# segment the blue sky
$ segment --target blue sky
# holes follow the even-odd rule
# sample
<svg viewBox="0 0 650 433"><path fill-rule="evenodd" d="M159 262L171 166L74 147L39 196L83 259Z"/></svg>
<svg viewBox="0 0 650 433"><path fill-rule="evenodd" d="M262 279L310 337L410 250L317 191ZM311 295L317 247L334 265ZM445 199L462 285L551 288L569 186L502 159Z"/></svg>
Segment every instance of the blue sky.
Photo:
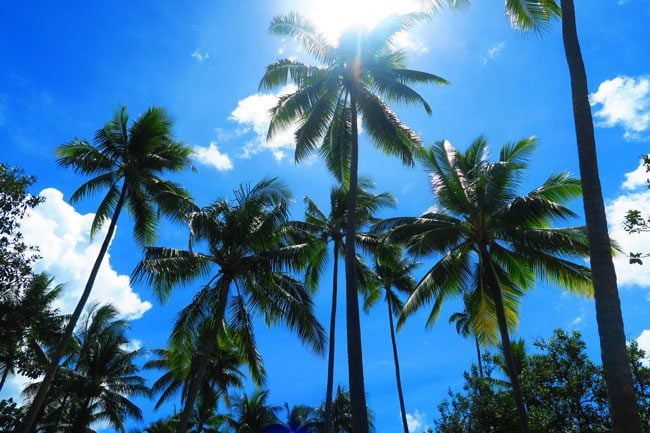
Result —
<svg viewBox="0 0 650 433"><path fill-rule="evenodd" d="M54 148L76 136L90 138L119 104L126 104L133 119L151 105L165 106L174 117L176 136L197 148L196 172L177 176L201 205L228 194L241 182L256 181L265 176L279 176L290 185L295 198L292 213L298 219L303 213L302 197L307 194L325 210L332 179L318 159L296 167L292 161L291 141L286 133L270 143L263 141L267 110L276 95L256 93L265 66L278 58L291 56L311 62L293 43L269 35L266 28L274 15L296 9L312 17L329 32L344 22L343 4L360 11L361 0L322 2L318 0L143 2L18 2L4 9L0 22L0 138L3 160L39 177L33 192L45 191L48 200L26 223L26 237L40 243L43 259L39 266L69 286L61 308L69 309L83 282L98 245L88 240L88 222L100 198L89 199L70 207L65 201L84 179L55 166ZM402 119L422 136L425 143L445 138L461 149L481 133L487 136L494 149L509 141L535 134L540 142L524 190L536 186L552 172L578 172L568 76L558 22L541 36L520 34L510 29L500 2L477 0L463 12L444 12L399 41L409 51L411 67L446 77L453 86L419 88L433 108L433 116L407 107L395 107ZM650 118L649 0L595 0L577 2L578 24L596 120L601 176L613 236L631 250L644 249L649 237L626 235L621 228L622 215L632 206L650 212L650 195L642 186L644 175L638 168L640 154L649 152ZM461 305L449 302L435 328L424 331L424 314L414 317L398 335L407 408L419 430L433 421L438 403L450 387L458 389L474 355L472 343L459 338L445 319ZM164 346L176 312L189 300L192 288L180 289L165 306L160 304L147 286L131 285L128 278L141 253L130 238L130 220L125 216L120 223L96 292L96 300L112 300L132 321L131 337L149 349ZM283 329L266 330L261 322L256 330L267 371L272 403L318 404L324 396L326 360L310 353ZM572 297L542 283L523 300L518 336L529 339L549 336L554 328L576 328L583 333L593 358L599 357L593 302ZM380 432L399 429L399 408L395 391L386 312L382 304L362 321L367 393ZM382 216L417 215L433 204L426 175L420 167L409 169L373 150L362 134L360 172L374 178L378 191L391 191L399 205ZM650 267L631 266L622 257L616 261L628 340L639 339L650 350ZM344 314L341 307L337 339L336 382L346 385ZM184 246L187 234L183 228L166 224L161 229L160 245ZM318 316L327 323L330 277L316 297ZM406 2L383 0L361 18L371 18ZM146 422L166 415L165 410L153 414L152 403L141 401ZM574 209L581 214L581 203L575 202Z"/></svg>

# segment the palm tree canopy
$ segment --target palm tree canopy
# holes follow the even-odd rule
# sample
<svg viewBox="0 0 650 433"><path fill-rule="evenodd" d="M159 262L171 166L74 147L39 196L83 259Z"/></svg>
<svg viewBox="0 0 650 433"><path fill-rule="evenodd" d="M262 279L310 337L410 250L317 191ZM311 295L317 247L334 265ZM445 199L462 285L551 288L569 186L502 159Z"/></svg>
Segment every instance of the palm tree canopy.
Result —
<svg viewBox="0 0 650 433"><path fill-rule="evenodd" d="M242 185L234 194L234 200L220 199L210 206L193 211L189 218L191 248L187 250L157 247L146 248L144 260L139 263L134 272L134 280L145 280L164 301L176 285L190 283L197 279L207 280L196 293L191 303L180 312L172 332L171 348L179 353L193 353L196 331L204 326L208 327L220 298L221 285L233 283L235 290L227 298L227 327L243 351L252 377L261 383L264 373L253 332L251 309L261 314L268 325L283 323L298 334L301 339L319 353L324 352L324 331L314 315L311 293L302 282L287 272L302 270L306 264L305 251L309 245L291 245L287 227L289 192L285 185L276 179L265 179L254 185Z"/></svg>
<svg viewBox="0 0 650 433"><path fill-rule="evenodd" d="M257 390L252 395L242 394L241 396L233 398L233 403L231 413L227 415L222 416L224 423L232 433L265 433L267 429L271 426L279 424L279 419L276 414L281 407L268 405L268 391L264 390Z"/></svg>
<svg viewBox="0 0 650 433"><path fill-rule="evenodd" d="M214 394L216 398L212 410L216 408L218 401L222 400L228 405L230 401L228 394L229 388L242 388L245 374L239 368L246 362L232 338L223 333L218 336L220 341L215 351L211 356L201 390L200 395L208 397ZM152 384L152 393L160 395L154 407L157 411L163 403L168 401L180 391L182 403L187 395L191 374L196 369L195 364L198 360L199 348L195 347L194 352L180 354L174 353L169 349L157 349L152 352L157 357L146 362L143 368L162 370L163 374ZM194 344L200 344L200 338Z"/></svg>
<svg viewBox="0 0 650 433"><path fill-rule="evenodd" d="M51 401L46 407L46 414L50 408L58 407L61 403L61 396L65 396L69 407L64 408L70 419L62 421L73 425L78 417L84 420L82 426L91 431L91 424L102 421L106 422L120 432L125 432L124 422L127 417L137 420L142 420L141 410L128 398L132 396L149 396L149 390L143 378L138 375L139 368L135 361L143 354L141 349L129 350L125 333L129 326L128 322L118 317L118 311L111 305L94 305L89 310L79 332L75 335L72 354L67 357L54 384L57 394L50 397ZM39 384L34 382L25 389L24 395L28 397L35 395Z"/></svg>
<svg viewBox="0 0 650 433"><path fill-rule="evenodd" d="M96 234L115 209L122 194L125 205L134 219L134 236L139 243L147 245L155 242L158 211L175 219L182 218L188 202L189 193L177 184L160 177L169 172L178 172L190 166L191 147L173 138L171 118L163 108L151 107L130 126L126 106L122 106L102 129L96 131L93 144L79 137L57 148L58 165L71 168L78 173L92 178L80 186L69 199L74 202L102 190L108 190L97 210L91 228L91 236Z"/></svg>
<svg viewBox="0 0 650 433"><path fill-rule="evenodd" d="M497 289L503 293L505 310L510 326L516 326L519 302L524 293L539 279L557 285L579 295L592 296L591 274L588 268L571 260L581 260L589 254L585 227L553 228L553 223L565 221L576 216L564 203L581 194L580 181L564 173L552 175L543 184L524 195L516 194L537 141L533 137L502 146L497 162L489 161L487 141L480 136L463 153L446 141L436 143L421 155L429 174L437 204L419 217L389 219L377 224L377 230L391 230L392 239L406 244L410 253L420 257L439 253L439 258L420 281L404 307L400 325L410 314L430 303L434 303L426 325L431 326L438 316L444 299L467 295L467 309L471 312L472 326L483 342L498 340L494 301L491 293ZM485 277L487 272L496 275L499 287L490 287Z"/></svg>
<svg viewBox="0 0 650 433"><path fill-rule="evenodd" d="M396 34L411 27L427 16L416 13L387 17L372 29L351 29L342 35L336 44L330 43L311 21L295 12L275 17L270 26L271 32L282 37L292 38L301 44L307 52L319 62L319 66L312 66L290 59L279 60L268 66L260 84L260 89L271 89L287 83L297 85L296 91L280 97L276 106L271 110L272 116L268 132L269 138L285 127L295 126L295 161L300 162L317 151L323 156L329 169L340 182L346 184L349 178L351 146L353 141L352 122L353 113L360 113L364 128L374 145L388 154L398 156L406 165L414 165L414 150L422 147L418 135L402 123L384 101L421 106L431 115L431 108L421 95L410 87L415 84L449 84L442 77L408 68L404 51L395 48L393 43Z"/></svg>
<svg viewBox="0 0 650 433"><path fill-rule="evenodd" d="M310 245L311 256L306 271L306 283L311 287L317 287L321 276L329 258L328 245L331 241L338 244L337 256L342 255L345 248L345 241L347 221L348 188L344 186L333 186L330 191L330 213L323 212L312 199L307 196L304 199L306 205L305 220L291 222L297 242L304 242ZM361 177L358 184L357 197L357 234L356 243L367 253L373 254L383 247L377 236L372 236L367 233L361 233L360 230L379 221L375 214L381 209L395 206L396 202L395 198L389 192L373 193L374 183L369 177ZM376 280L360 255L358 265L360 291L367 296L376 287Z"/></svg>
<svg viewBox="0 0 650 433"><path fill-rule="evenodd" d="M524 31L533 31L539 33L548 29L551 22L554 18L561 17L561 9L556 0L505 0L505 13L512 27ZM452 8L460 8L468 6L472 0L426 0L424 4L430 12L435 12L443 6L448 6Z"/></svg>

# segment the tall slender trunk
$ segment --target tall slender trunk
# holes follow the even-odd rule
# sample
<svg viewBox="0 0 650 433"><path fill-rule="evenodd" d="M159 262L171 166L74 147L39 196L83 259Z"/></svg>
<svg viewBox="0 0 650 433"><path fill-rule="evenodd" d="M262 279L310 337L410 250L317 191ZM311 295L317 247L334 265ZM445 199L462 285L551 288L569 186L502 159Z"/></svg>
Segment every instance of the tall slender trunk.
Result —
<svg viewBox="0 0 650 433"><path fill-rule="evenodd" d="M0 392L4 386L5 383L8 376L9 370L9 366L7 365L5 365L0 382Z"/></svg>
<svg viewBox="0 0 650 433"><path fill-rule="evenodd" d="M334 262L333 275L332 293L329 340L328 366L324 414L323 433L329 433L331 429L332 406L333 390L333 378L334 368L336 316L337 304L338 278L338 257L339 241L334 239L334 247L333 258Z"/></svg>
<svg viewBox="0 0 650 433"><path fill-rule="evenodd" d="M34 398L26 415L21 423L15 431L17 433L28 433L40 412L46 396L55 378L62 357L69 343L75 327L91 293L97 275L114 233L116 225L118 219L125 200L127 190L126 183L122 187L118 201L106 235L94 264L83 292L67 325L61 338L54 351L51 362L46 371L45 376Z"/></svg>
<svg viewBox="0 0 650 433"><path fill-rule="evenodd" d="M510 341L502 293L500 288L499 281L490 260L487 248L483 248L480 254L480 257L487 281L488 286L495 305L502 346L506 363L507 370L519 416L520 426L522 433L530 433L529 420L528 414L520 384Z"/></svg>
<svg viewBox="0 0 650 433"><path fill-rule="evenodd" d="M352 90L350 97L352 124L352 141L348 198L345 259L346 279L346 305L348 360L348 369L352 417L353 433L368 433L369 429L364 380L358 292L358 287L356 263L356 219L358 164L358 134L356 96Z"/></svg>
<svg viewBox="0 0 650 433"><path fill-rule="evenodd" d="M484 376L482 364L481 353L478 337L475 333L474 336L477 354L478 366L481 379Z"/></svg>
<svg viewBox="0 0 650 433"><path fill-rule="evenodd" d="M387 301L388 307L389 322L392 346L394 360L397 388L404 433L409 433L408 424L406 416L405 404L404 400L398 355L393 319L393 315L391 303Z"/></svg>
<svg viewBox="0 0 650 433"><path fill-rule="evenodd" d="M602 362L614 432L619 433L642 433L642 426L634 390L626 348L626 342L615 271L612 259L611 249L599 175L593 121L588 97L587 78L576 29L574 4L572 0L561 0L563 42L570 75L575 128L583 193L583 202L589 242L590 261L593 280L597 322L600 340Z"/></svg>
<svg viewBox="0 0 650 433"><path fill-rule="evenodd" d="M217 336L222 324L227 302L229 288L231 280L225 276L219 282L220 289L219 298L214 317L214 323L212 331L207 333L207 341L202 349L198 362L197 372L192 377L183 410L180 416L176 429L177 433L185 433L193 409L211 357L217 342Z"/></svg>

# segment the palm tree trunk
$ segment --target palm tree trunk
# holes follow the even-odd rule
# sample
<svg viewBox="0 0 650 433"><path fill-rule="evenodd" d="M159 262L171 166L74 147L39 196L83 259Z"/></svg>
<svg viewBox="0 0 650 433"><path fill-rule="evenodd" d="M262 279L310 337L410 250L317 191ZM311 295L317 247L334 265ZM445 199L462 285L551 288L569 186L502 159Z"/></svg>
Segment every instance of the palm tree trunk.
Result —
<svg viewBox="0 0 650 433"><path fill-rule="evenodd" d="M201 385L205 376L209 362L217 342L217 335L222 325L228 298L228 293L230 285L230 279L223 276L219 283L220 289L219 300L215 312L213 330L207 333L208 339L203 348L198 361L198 365L196 373L192 375L188 392L183 411L180 416L176 429L177 433L185 433L193 409L200 390Z"/></svg>
<svg viewBox="0 0 650 433"><path fill-rule="evenodd" d="M5 383L8 376L9 370L9 368L8 363L5 367L0 380L0 392L4 386Z"/></svg>
<svg viewBox="0 0 650 433"><path fill-rule="evenodd" d="M333 388L334 359L335 351L335 330L337 303L338 279L338 259L339 241L334 239L334 246L333 261L334 259L331 309L329 339L328 367L327 378L325 404L323 429L323 433L329 433L331 429L332 408Z"/></svg>
<svg viewBox="0 0 650 433"><path fill-rule="evenodd" d="M495 306L502 345L508 373L519 416L520 425L522 433L530 433L529 420L526 406L520 384L512 350L509 334L502 293L499 286L499 281L490 260L487 248L484 248L480 254L480 259L487 279L487 283L491 293Z"/></svg>
<svg viewBox="0 0 650 433"><path fill-rule="evenodd" d="M404 433L409 433L404 400L398 355L395 333L393 319L393 315L391 303L387 302L388 306L388 310L390 330L396 377L397 388L400 406L402 420Z"/></svg>
<svg viewBox="0 0 650 433"><path fill-rule="evenodd" d="M477 354L478 366L481 379L482 378L484 377L481 355L480 344L479 346L478 336L475 334L474 336Z"/></svg>
<svg viewBox="0 0 650 433"><path fill-rule="evenodd" d="M619 433L642 433L642 426L633 386L629 363L626 350L626 341L614 266L612 260L611 248L599 176L593 122L588 96L587 78L576 29L574 4L572 0L561 0L563 42L570 75L574 118L583 193L583 201L589 242L590 260L594 290L596 313L601 349L601 354L607 391L614 432Z"/></svg>
<svg viewBox="0 0 650 433"><path fill-rule="evenodd" d="M28 433L41 410L43 404L46 396L54 380L59 367L60 361L69 343L75 327L91 293L96 278L99 270L112 239L118 219L126 197L127 187L124 183L115 208L108 230L90 274L82 295L75 308L65 329L63 334L54 351L51 362L46 371L45 376L31 405L22 422L15 431L15 433Z"/></svg>
<svg viewBox="0 0 650 433"><path fill-rule="evenodd" d="M346 274L346 305L348 360L348 369L352 417L352 425L354 433L369 433L369 427L365 391L360 322L356 260L356 219L358 164L358 134L356 96L353 90L350 94L352 125L352 142L350 166L350 175L348 197L345 262Z"/></svg>

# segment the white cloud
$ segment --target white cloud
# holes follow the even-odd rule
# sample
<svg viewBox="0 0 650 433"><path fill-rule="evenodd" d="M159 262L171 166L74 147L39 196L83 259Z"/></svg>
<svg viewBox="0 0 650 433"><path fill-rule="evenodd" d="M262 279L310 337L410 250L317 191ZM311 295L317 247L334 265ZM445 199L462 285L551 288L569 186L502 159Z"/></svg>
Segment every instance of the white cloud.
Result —
<svg viewBox="0 0 650 433"><path fill-rule="evenodd" d="M648 179L650 179L650 172L648 172L645 165L644 166L642 160L637 168L637 169L631 172L624 174L626 179L622 185L622 188L629 190L635 190L641 187L648 187Z"/></svg>
<svg viewBox="0 0 650 433"><path fill-rule="evenodd" d="M56 282L64 284L65 288L58 306L63 313L71 313L80 297L108 228L106 224L91 242L89 235L91 224L94 214L81 215L70 205L63 200L63 194L56 189L48 188L40 193L46 200L30 212L23 222L22 230L26 243L40 246L40 259L35 266L35 271L40 272L44 271L53 276ZM138 319L153 306L149 302L141 300L140 296L131 288L129 276L117 273L110 265L110 248L100 268L89 302L112 303L124 318Z"/></svg>
<svg viewBox="0 0 650 433"><path fill-rule="evenodd" d="M217 171L227 171L233 169L233 164L229 155L220 151L217 146L217 142L212 141L208 147L193 146L193 158L202 164L213 166Z"/></svg>
<svg viewBox="0 0 650 433"><path fill-rule="evenodd" d="M202 52L197 49L190 56L199 62L202 62L208 59L210 54L206 51Z"/></svg>
<svg viewBox="0 0 650 433"><path fill-rule="evenodd" d="M648 330L643 330L639 337L636 340L638 344L639 348L645 352L645 360L644 364L650 368L650 329Z"/></svg>
<svg viewBox="0 0 650 433"><path fill-rule="evenodd" d="M270 119L270 111L276 104L281 95L295 91L296 87L292 85L287 85L277 93L265 94L258 93L247 97L239 101L236 107L231 114L230 119L244 127L246 132L253 133L254 138L245 145L243 157L245 158L263 151L270 151L277 160L281 160L285 157L288 150L293 150L295 146L294 141L294 134L295 128L289 128L277 132L272 139L266 140Z"/></svg>
<svg viewBox="0 0 650 433"><path fill-rule="evenodd" d="M590 101L592 106L602 105L600 109L594 113L599 122L599 126L608 127L622 126L624 130L624 138L631 140L637 140L646 139L643 134L650 128L650 79L646 77L635 77L619 76L613 79L602 82L596 92L590 95Z"/></svg>
<svg viewBox="0 0 650 433"><path fill-rule="evenodd" d="M407 424L409 431L414 433L420 429L425 425L425 414L421 413L417 408L414 413L406 413Z"/></svg>
<svg viewBox="0 0 650 433"><path fill-rule="evenodd" d="M418 39L414 38L412 34L408 32L398 32L393 38L392 42L393 46L397 49L402 49L413 53L417 55L426 54L429 50L427 46L422 42Z"/></svg>
<svg viewBox="0 0 650 433"><path fill-rule="evenodd" d="M492 61L497 59L499 57L506 46L506 41L501 41L494 45L489 48L485 54L481 56L481 61L484 65Z"/></svg>
<svg viewBox="0 0 650 433"><path fill-rule="evenodd" d="M618 243L624 253L645 253L650 252L650 232L629 234L624 229L623 225L626 213L630 210L640 210L643 216L650 213L650 191L644 186L643 181L637 173L638 169L626 175L626 180L621 186L631 191L620 195L606 205L607 218L610 230L610 237ZM618 283L622 286L636 285L646 288L650 288L650 264L644 263L644 265L630 264L628 258L623 254L618 254L614 259Z"/></svg>

